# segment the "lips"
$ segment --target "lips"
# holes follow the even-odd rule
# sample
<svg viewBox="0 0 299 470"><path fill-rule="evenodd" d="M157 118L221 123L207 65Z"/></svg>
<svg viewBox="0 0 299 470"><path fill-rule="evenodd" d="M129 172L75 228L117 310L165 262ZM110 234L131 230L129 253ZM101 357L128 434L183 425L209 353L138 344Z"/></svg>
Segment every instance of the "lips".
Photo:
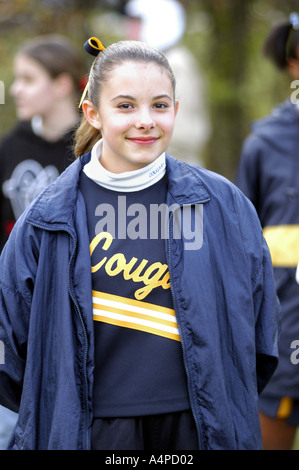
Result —
<svg viewBox="0 0 299 470"><path fill-rule="evenodd" d="M128 140L138 145L142 145L146 146L147 145L151 145L155 143L158 139L157 137L149 136L145 136L141 137L141 136L139 137L134 137L128 138Z"/></svg>

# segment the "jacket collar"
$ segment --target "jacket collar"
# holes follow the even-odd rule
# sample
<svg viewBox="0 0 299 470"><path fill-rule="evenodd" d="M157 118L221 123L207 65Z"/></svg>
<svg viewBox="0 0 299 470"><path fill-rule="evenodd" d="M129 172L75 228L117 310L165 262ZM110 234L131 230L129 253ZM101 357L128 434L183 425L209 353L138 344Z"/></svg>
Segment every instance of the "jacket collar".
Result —
<svg viewBox="0 0 299 470"><path fill-rule="evenodd" d="M76 160L58 177L56 181L45 190L32 204L28 209L26 218L27 222L48 228L49 223L52 229L61 229L63 225L72 225L71 219L74 212L78 196L78 189L80 174L85 164L89 162L91 157L91 151ZM175 202L180 205L196 204L208 202L210 198L209 195L204 187L197 168L180 161L166 154L166 161L168 184L169 202Z"/></svg>
<svg viewBox="0 0 299 470"><path fill-rule="evenodd" d="M210 197L204 186L201 178L200 177L200 171L198 168L176 159L166 154L166 163L168 183L168 190L174 201L180 205L196 204L208 202Z"/></svg>

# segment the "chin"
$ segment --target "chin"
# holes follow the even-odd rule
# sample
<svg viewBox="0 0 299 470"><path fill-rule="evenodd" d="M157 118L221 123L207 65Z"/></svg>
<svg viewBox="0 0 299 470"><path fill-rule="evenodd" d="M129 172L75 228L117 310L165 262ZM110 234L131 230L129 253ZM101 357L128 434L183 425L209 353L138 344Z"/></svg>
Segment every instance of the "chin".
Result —
<svg viewBox="0 0 299 470"><path fill-rule="evenodd" d="M17 114L17 118L20 120L22 120L27 121L32 119L33 115L30 113L23 111L18 110L16 114Z"/></svg>
<svg viewBox="0 0 299 470"><path fill-rule="evenodd" d="M157 156L156 158L145 160L139 161L134 163L134 165L135 169L139 169L144 167L150 164L155 160L156 160Z"/></svg>
<svg viewBox="0 0 299 470"><path fill-rule="evenodd" d="M147 165L151 163L157 159L163 152L162 151L160 152L155 152L154 156L153 154L145 155L141 155L139 159L138 158L137 156L136 160L136 164L139 164L143 166Z"/></svg>

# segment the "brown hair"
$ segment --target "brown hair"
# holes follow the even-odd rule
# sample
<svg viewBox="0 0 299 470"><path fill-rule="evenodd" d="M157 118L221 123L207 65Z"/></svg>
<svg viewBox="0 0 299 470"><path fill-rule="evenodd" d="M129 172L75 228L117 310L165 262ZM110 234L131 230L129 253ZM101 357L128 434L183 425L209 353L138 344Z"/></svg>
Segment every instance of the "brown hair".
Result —
<svg viewBox="0 0 299 470"><path fill-rule="evenodd" d="M53 34L55 35L45 35L36 37L30 40L23 45L18 52L18 54L27 56L40 64L48 73L53 79L57 78L60 74L67 74L72 78L75 93L79 96L82 90L81 82L83 74L83 62L80 56L68 40L64 36Z"/></svg>
<svg viewBox="0 0 299 470"><path fill-rule="evenodd" d="M290 58L297 59L297 47L299 44L299 30L295 30L290 22L286 22L275 26L271 30L267 37L263 46L263 51L264 55L270 59L277 68L282 70L287 68L288 62Z"/></svg>
<svg viewBox="0 0 299 470"><path fill-rule="evenodd" d="M120 41L109 46L104 50L99 53L94 62L89 73L88 92L88 99L92 102L95 107L98 107L101 91L104 84L108 81L111 74L115 67L127 61L153 63L157 64L167 70L172 84L174 96L175 94L175 77L167 59L163 53L140 41ZM75 147L74 149L76 158L90 151L95 143L99 140L101 136L100 132L91 125L83 115L80 126L78 127L75 138Z"/></svg>

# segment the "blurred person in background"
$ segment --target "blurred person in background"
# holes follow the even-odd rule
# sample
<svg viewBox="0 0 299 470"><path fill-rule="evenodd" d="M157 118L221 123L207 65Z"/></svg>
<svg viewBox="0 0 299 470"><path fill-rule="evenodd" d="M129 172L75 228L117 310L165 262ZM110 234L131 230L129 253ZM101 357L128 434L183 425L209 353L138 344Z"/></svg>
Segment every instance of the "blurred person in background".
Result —
<svg viewBox="0 0 299 470"><path fill-rule="evenodd" d="M167 58L175 74L177 86L177 95L180 102L180 111L177 116L175 128L169 150L169 154L174 154L180 159L196 165L203 166L202 152L210 137L211 128L207 102L207 92L204 78L196 60L190 51L185 47L181 43L186 27L186 14L182 5L177 0L129 0L125 7L125 13L127 17L126 28L126 34L129 39L142 41L162 51Z"/></svg>
<svg viewBox="0 0 299 470"><path fill-rule="evenodd" d="M35 38L27 42L21 47L14 60L14 72L15 78L11 88L11 92L15 100L18 121L14 129L3 138L0 145L0 253L15 222L27 206L44 188L57 178L62 171L72 162L72 155L73 135L79 119L78 110L78 102L82 86L82 73L83 67L80 56L66 38L56 35L48 35ZM5 449L9 438L17 418L17 414L0 406L0 449Z"/></svg>
<svg viewBox="0 0 299 470"><path fill-rule="evenodd" d="M298 365L292 363L291 358L292 352L291 343L299 338L299 286L294 278L299 258L299 99L291 99L297 95L294 91L290 98L275 108L270 115L254 123L251 133L244 142L236 178L236 183L252 201L258 213L271 254L277 290L283 313L279 350L280 357L278 367L262 394L259 405L264 449L292 449L296 430L299 425L299 380ZM299 15L292 14L289 21L273 27L266 40L263 49L265 56L271 59L277 69L287 71L291 80L299 79Z"/></svg>
<svg viewBox="0 0 299 470"><path fill-rule="evenodd" d="M18 121L15 127L1 140L0 147L0 250L1 251L15 221L31 201L67 167L72 161L72 155L73 133L79 119L78 110L78 102L82 80L82 71L83 67L80 56L66 38L58 35L48 35L34 38L26 43L21 47L14 60L14 81L11 88L11 92L15 100Z"/></svg>

